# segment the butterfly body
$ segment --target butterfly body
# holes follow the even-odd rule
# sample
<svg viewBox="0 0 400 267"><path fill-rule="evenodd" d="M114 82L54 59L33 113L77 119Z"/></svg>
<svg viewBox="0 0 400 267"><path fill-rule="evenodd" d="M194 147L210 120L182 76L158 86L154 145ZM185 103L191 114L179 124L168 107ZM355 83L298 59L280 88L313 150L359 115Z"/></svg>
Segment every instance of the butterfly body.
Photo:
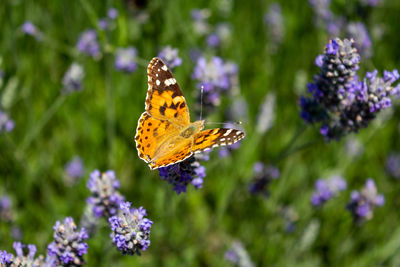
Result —
<svg viewBox="0 0 400 267"><path fill-rule="evenodd" d="M170 71L162 60L158 58L153 58L147 69L148 75L148 83L149 87L146 99L145 106L146 111L140 116L135 138L136 145L139 157L147 163L151 169L153 169L177 163L191 156L195 153L201 152L217 146L233 144L244 137L244 132L232 129L219 128L207 130L203 130L205 122L201 120L191 123L189 112L185 99L178 84Z"/></svg>

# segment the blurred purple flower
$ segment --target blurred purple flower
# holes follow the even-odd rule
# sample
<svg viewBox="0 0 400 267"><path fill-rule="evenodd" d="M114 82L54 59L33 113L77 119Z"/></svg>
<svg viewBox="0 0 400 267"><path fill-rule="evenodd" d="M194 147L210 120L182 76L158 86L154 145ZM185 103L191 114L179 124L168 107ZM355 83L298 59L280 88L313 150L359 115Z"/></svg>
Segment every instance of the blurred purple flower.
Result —
<svg viewBox="0 0 400 267"><path fill-rule="evenodd" d="M107 14L108 18L112 19L113 20L117 18L118 16L118 10L114 8L110 8L109 10L108 8Z"/></svg>
<svg viewBox="0 0 400 267"><path fill-rule="evenodd" d="M65 166L66 179L67 183L72 184L76 182L80 177L81 179L84 173L84 167L82 159L78 156L76 156L72 158L70 162L68 162Z"/></svg>
<svg viewBox="0 0 400 267"><path fill-rule="evenodd" d="M390 153L386 159L386 170L388 174L397 179L400 179L400 154L398 153L392 153L394 152Z"/></svg>
<svg viewBox="0 0 400 267"><path fill-rule="evenodd" d="M221 41L220 37L217 34L213 33L207 36L207 42L208 46L212 47L216 47L220 45Z"/></svg>
<svg viewBox="0 0 400 267"><path fill-rule="evenodd" d="M314 76L314 81L308 84L308 90L312 97L300 97L301 116L307 123L321 123L320 132L324 135L327 140L338 139L351 132L357 132L361 129L367 127L371 121L375 118L378 112L391 106L391 101L390 97L394 95L399 96L400 86L392 87L392 84L398 80L400 76L397 70L390 71L384 71L383 78L377 77L377 71L369 72L362 81L358 80L357 73L360 57L353 45L353 41L346 39L343 41L339 39L334 39L326 46L325 53L321 59L320 55L316 61L320 68L320 73Z"/></svg>
<svg viewBox="0 0 400 267"><path fill-rule="evenodd" d="M327 201L337 195L341 191L343 191L347 189L347 184L345 180L341 176L337 175L334 175L325 180L321 179L318 179L315 183L315 191L311 197L311 202L313 206L321 206Z"/></svg>
<svg viewBox="0 0 400 267"><path fill-rule="evenodd" d="M271 3L268 11L264 16L264 20L269 38L269 41L271 45L271 52L275 52L280 44L283 42L284 38L285 31L284 26L284 19L283 19L281 7L279 3Z"/></svg>
<svg viewBox="0 0 400 267"><path fill-rule="evenodd" d="M43 35L31 21L26 21L21 27L21 31L26 34L34 37L38 40L42 39Z"/></svg>
<svg viewBox="0 0 400 267"><path fill-rule="evenodd" d="M238 68L236 64L228 62L226 64L220 57L214 57L209 60L201 56L198 60L194 70L192 74L192 78L198 81L197 87L200 91L203 87L203 101L204 107L206 112L211 112L214 108L220 104L220 94L234 88L237 84L238 76ZM199 94L198 100L200 100L200 96Z"/></svg>
<svg viewBox="0 0 400 267"><path fill-rule="evenodd" d="M9 132L13 130L15 126L15 122L11 119L7 113L3 112L0 109L0 134L3 131Z"/></svg>
<svg viewBox="0 0 400 267"><path fill-rule="evenodd" d="M93 206L93 212L96 218L103 216L107 218L117 214L118 210L119 204L124 201L124 198L117 190L120 186L119 182L116 177L114 171L109 170L103 173L102 174L97 169L90 174L90 178L87 184L87 188L92 192L92 196L87 198L87 202Z"/></svg>
<svg viewBox="0 0 400 267"><path fill-rule="evenodd" d="M207 21L211 14L209 9L193 9L191 12L191 16L193 20L194 24L193 23L195 33L197 33L199 35L204 35L208 34L210 30L210 26Z"/></svg>
<svg viewBox="0 0 400 267"><path fill-rule="evenodd" d="M254 177L251 183L250 182L249 189L250 193L255 194L261 194L265 196L269 196L269 184L274 180L279 178L280 174L280 173L279 169L274 166L270 165L265 165L261 162L257 162L253 165Z"/></svg>
<svg viewBox="0 0 400 267"><path fill-rule="evenodd" d="M57 221L53 228L54 232L53 237L54 237L54 241L48 245L48 255L56 257L57 265L72 266L83 266L85 262L82 255L87 254L88 249L88 245L85 241L88 237L86 230L82 228L78 231L76 225L71 217L66 217L63 223Z"/></svg>
<svg viewBox="0 0 400 267"><path fill-rule="evenodd" d="M367 220L372 219L375 207L379 206L383 206L385 201L384 196L380 194L378 194L376 186L373 179L367 179L365 187L361 189L361 192L357 191L352 191L351 195L351 199L347 206L348 210L352 213L354 223L360 224Z"/></svg>
<svg viewBox="0 0 400 267"><path fill-rule="evenodd" d="M372 7L379 5L379 0L360 0L360 1L363 5L370 6L374 6Z"/></svg>
<svg viewBox="0 0 400 267"><path fill-rule="evenodd" d="M97 31L93 30L90 29L85 31L81 34L77 44L77 49L82 53L86 55L91 56L96 59L100 58L101 56L100 45L98 41Z"/></svg>
<svg viewBox="0 0 400 267"><path fill-rule="evenodd" d="M159 52L158 57L162 59L170 69L172 69L182 64L182 59L179 57L178 52L179 51L177 48L173 48L169 45L165 47Z"/></svg>
<svg viewBox="0 0 400 267"><path fill-rule="evenodd" d="M135 71L137 69L137 65L136 61L137 51L134 47L130 46L131 47L117 49L117 51L115 57L115 68L120 71L125 71L123 72L131 73Z"/></svg>
<svg viewBox="0 0 400 267"><path fill-rule="evenodd" d="M112 232L111 237L113 242L120 251L125 255L135 255L133 254L141 255L141 251L145 251L149 247L150 243L150 229L153 223L152 221L146 218L147 214L145 209L141 207L137 209L136 208L130 209L131 203L127 202L120 202L120 211L118 215L113 216L109 218L109 221Z"/></svg>
<svg viewBox="0 0 400 267"><path fill-rule="evenodd" d="M75 62L71 64L71 65L64 75L63 78L62 83L63 85L63 89L62 89L64 93L71 93L75 91L78 91L82 90L82 81L84 77L85 74L82 66Z"/></svg>
<svg viewBox="0 0 400 267"><path fill-rule="evenodd" d="M4 250L5 251L1 251L0 249L0 262L1 266L7 266L11 265L13 257L13 255Z"/></svg>
<svg viewBox="0 0 400 267"><path fill-rule="evenodd" d="M101 19L100 18L98 22L98 26L101 30L105 30L109 27L109 23L107 18L102 18Z"/></svg>
<svg viewBox="0 0 400 267"><path fill-rule="evenodd" d="M9 222L13 220L13 213L11 203L12 205L10 197L7 195L5 194L0 197L0 221Z"/></svg>
<svg viewBox="0 0 400 267"><path fill-rule="evenodd" d="M349 37L353 38L355 41L355 46L362 57L367 58L371 57L372 53L372 43L368 32L366 27L364 23L358 22L354 22L347 24L347 30Z"/></svg>
<svg viewBox="0 0 400 267"><path fill-rule="evenodd" d="M186 187L191 184L197 189L202 188L203 180L206 175L204 166L200 165L200 158L196 155L178 163L164 167L159 168L160 178L166 181L173 186L173 190L178 194L186 191Z"/></svg>
<svg viewBox="0 0 400 267"><path fill-rule="evenodd" d="M254 265L249 256L242 243L238 241L237 241L232 244L232 245L230 249L225 253L225 259L226 259L231 262L240 267L253 267Z"/></svg>
<svg viewBox="0 0 400 267"><path fill-rule="evenodd" d="M85 208L79 224L81 228L84 228L87 232L88 236L91 237L94 235L97 230L99 222L98 218L96 218L93 211L94 209L93 205L88 203Z"/></svg>
<svg viewBox="0 0 400 267"><path fill-rule="evenodd" d="M284 219L286 224L285 227L285 231L289 233L293 233L295 231L296 227L296 222L298 221L299 217L299 216L295 209L289 206L285 207L279 207L279 211L281 215L282 215Z"/></svg>

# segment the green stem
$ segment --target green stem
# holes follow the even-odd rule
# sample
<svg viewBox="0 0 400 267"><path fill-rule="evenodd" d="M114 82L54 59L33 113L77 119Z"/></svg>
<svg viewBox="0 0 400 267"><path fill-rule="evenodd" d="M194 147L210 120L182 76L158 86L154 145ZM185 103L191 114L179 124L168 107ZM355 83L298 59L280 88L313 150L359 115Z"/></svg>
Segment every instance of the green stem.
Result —
<svg viewBox="0 0 400 267"><path fill-rule="evenodd" d="M28 130L28 131L17 151L16 154L19 157L24 154L25 150L28 148L31 143L38 135L44 126L45 126L55 113L60 107L66 99L66 95L59 95L58 97L53 103L47 110L43 116L33 127L33 129Z"/></svg>
<svg viewBox="0 0 400 267"><path fill-rule="evenodd" d="M112 162L113 156L113 143L115 132L115 113L114 98L114 94L112 88L111 73L110 66L113 64L110 64L110 57L106 54L105 61L105 69L106 67L105 75L105 79L106 101L106 111L107 127L107 131L108 155L108 163L110 167Z"/></svg>
<svg viewBox="0 0 400 267"><path fill-rule="evenodd" d="M286 146L278 155L274 161L276 165L276 163L277 163L284 158L299 150L299 147L293 150L293 147L296 142L303 133L304 133L307 126L304 123L296 132L292 137L288 144Z"/></svg>

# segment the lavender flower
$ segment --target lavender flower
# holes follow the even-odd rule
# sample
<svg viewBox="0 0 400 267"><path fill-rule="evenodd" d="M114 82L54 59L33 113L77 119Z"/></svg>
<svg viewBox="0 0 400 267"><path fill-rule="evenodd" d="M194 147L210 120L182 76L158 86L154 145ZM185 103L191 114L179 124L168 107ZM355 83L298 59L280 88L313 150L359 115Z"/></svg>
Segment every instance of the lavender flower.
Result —
<svg viewBox="0 0 400 267"><path fill-rule="evenodd" d="M390 153L386 160L386 170L388 174L397 179L400 179L400 154L391 152L393 153Z"/></svg>
<svg viewBox="0 0 400 267"><path fill-rule="evenodd" d="M120 205L120 211L118 215L113 216L109 218L109 221L112 232L111 237L114 243L121 252L125 255L135 255L133 254L141 255L141 251L145 251L149 247L150 243L150 229L153 223L152 221L143 217L147 216L146 210L143 207L130 209L131 203L127 202L121 202Z"/></svg>
<svg viewBox="0 0 400 267"><path fill-rule="evenodd" d="M21 27L21 31L26 34L34 37L38 40L42 38L42 34L37 28L31 21L26 21Z"/></svg>
<svg viewBox="0 0 400 267"><path fill-rule="evenodd" d="M374 7L378 5L379 4L379 0L360 0L361 3L366 6L370 6Z"/></svg>
<svg viewBox="0 0 400 267"><path fill-rule="evenodd" d="M84 77L85 74L82 66L75 62L71 64L71 65L67 71L64 75L62 82L63 86L63 89L62 89L65 93L69 93L82 90L82 81Z"/></svg>
<svg viewBox="0 0 400 267"><path fill-rule="evenodd" d="M293 233L295 231L296 227L296 222L298 221L299 217L299 216L295 209L289 206L285 207L279 207L279 212L285 221L285 231L289 233Z"/></svg>
<svg viewBox="0 0 400 267"><path fill-rule="evenodd" d="M277 48L282 42L284 38L284 23L280 4L278 3L272 3L269 8L268 12L265 14L264 19L265 25L266 25L269 38L271 45L270 50L271 48L271 52L276 52Z"/></svg>
<svg viewBox="0 0 400 267"><path fill-rule="evenodd" d="M186 187L191 184L197 189L202 188L203 180L206 175L204 166L200 165L199 159L196 155L178 163L164 167L159 168L160 178L166 181L173 186L173 190L178 194L182 192L186 192Z"/></svg>
<svg viewBox="0 0 400 267"><path fill-rule="evenodd" d="M191 12L191 16L194 22L193 27L194 25L194 32L198 34L199 35L204 35L210 32L210 26L207 21L211 14L209 9L193 9Z"/></svg>
<svg viewBox="0 0 400 267"><path fill-rule="evenodd" d="M108 18L101 18L100 20L99 18L98 25L99 29L103 30L103 31L108 29L109 27L109 23Z"/></svg>
<svg viewBox="0 0 400 267"><path fill-rule="evenodd" d="M235 266L242 267L253 267L254 265L249 256L242 243L238 241L237 241L232 244L232 245L230 249L225 253L225 258L229 261L234 262Z"/></svg>
<svg viewBox="0 0 400 267"><path fill-rule="evenodd" d="M118 210L119 204L124 201L124 197L117 191L120 185L118 180L116 179L114 171L109 170L104 173L100 173L100 171L96 170L90 174L90 178L87 185L88 189L92 192L93 195L87 199L87 202L93 206L93 212L96 218L103 216L107 218L117 214Z"/></svg>
<svg viewBox="0 0 400 267"><path fill-rule="evenodd" d="M8 195L4 195L0 197L0 221L8 222L12 221L13 217L13 214L11 206L11 200L9 196Z"/></svg>
<svg viewBox="0 0 400 267"><path fill-rule="evenodd" d="M3 112L0 109L0 134L3 131L9 132L13 130L15 126L15 122L11 119L7 113Z"/></svg>
<svg viewBox="0 0 400 267"><path fill-rule="evenodd" d="M208 46L212 47L216 47L220 45L221 41L220 37L215 33L213 33L207 36L207 41L206 39Z"/></svg>
<svg viewBox="0 0 400 267"><path fill-rule="evenodd" d="M82 177L84 172L84 168L82 159L78 156L76 156L72 158L72 160L65 165L66 181L68 184L72 184L76 182L78 179Z"/></svg>
<svg viewBox="0 0 400 267"><path fill-rule="evenodd" d="M166 64L170 69L172 69L182 64L182 60L178 55L178 49L176 48L172 48L172 47L168 45L161 50L158 55Z"/></svg>
<svg viewBox="0 0 400 267"><path fill-rule="evenodd" d="M124 71L125 72L130 73L134 72L137 68L136 58L137 52L137 51L134 47L130 46L131 47L123 48L119 48L116 53L115 60L115 68L120 71Z"/></svg>
<svg viewBox="0 0 400 267"><path fill-rule="evenodd" d="M264 196L268 196L269 192L268 188L271 181L279 178L280 174L280 173L279 169L274 166L270 165L265 165L261 162L257 162L253 165L254 177L250 185L249 184L249 189L250 193L255 194L263 194Z"/></svg>
<svg viewBox="0 0 400 267"><path fill-rule="evenodd" d="M100 45L98 41L97 31L93 30L90 29L85 31L81 34L77 44L77 48L80 52L84 54L92 57L98 60L101 56Z"/></svg>
<svg viewBox="0 0 400 267"><path fill-rule="evenodd" d="M13 255L4 250L5 251L1 251L0 249L0 262L1 266L10 266L12 262Z"/></svg>
<svg viewBox="0 0 400 267"><path fill-rule="evenodd" d="M351 200L347 206L348 210L352 213L353 219L354 222L359 224L364 222L364 221L372 219L375 207L379 206L383 206L385 201L383 195L377 193L377 189L373 179L369 178L366 182L365 187L361 189L361 192L357 191L352 191L351 196Z"/></svg>
<svg viewBox="0 0 400 267"><path fill-rule="evenodd" d="M94 209L93 205L89 204L87 204L84 211L79 224L81 228L83 228L86 230L89 237L93 236L97 230L99 222L98 218L96 218L93 211Z"/></svg>
<svg viewBox="0 0 400 267"><path fill-rule="evenodd" d="M77 231L77 227L71 217L66 217L63 223L57 221L53 228L54 230L54 241L48 245L48 254L55 257L58 265L75 266L81 266L85 264L83 257L84 254L87 254L88 246L85 241L88 237L85 229L83 228Z"/></svg>
<svg viewBox="0 0 400 267"><path fill-rule="evenodd" d="M276 95L273 93L268 93L265 97L259 109L259 113L257 117L256 129L258 133L263 134L267 132L272 126L275 120L276 99Z"/></svg>
<svg viewBox="0 0 400 267"><path fill-rule="evenodd" d="M109 18L113 20L115 20L118 16L118 10L114 8L110 8L109 10L108 8L107 14L108 18Z"/></svg>
<svg viewBox="0 0 400 267"><path fill-rule="evenodd" d="M0 251L0 265L3 266L44 266L44 260L43 256L39 255L36 259L35 257L36 251L37 251L36 246L31 244L26 246L27 245L24 245L19 242L14 242L13 247L16 253L16 256L5 251ZM24 248L28 247L28 251L27 256L24 252Z"/></svg>
<svg viewBox="0 0 400 267"><path fill-rule="evenodd" d="M360 58L356 50L353 46L353 40L344 40L336 39L330 41L325 50L325 54L317 57L316 62L317 66L321 69L320 74L314 76L314 81L308 84L308 89L312 96L308 98L304 97L300 97L301 116L307 123L321 123L320 133L324 135L327 140L338 139L351 132L357 132L361 129L367 127L379 111L388 107L392 104L390 97L394 95L399 95L400 86L392 87L392 84L397 81L400 76L397 70L390 71L385 71L383 78L377 77L377 71L369 72L362 81L358 80L357 73Z"/></svg>
<svg viewBox="0 0 400 267"><path fill-rule="evenodd" d="M340 33L343 27L345 20L341 17L336 17L330 9L331 0L309 0L309 2L314 11L315 15L316 23L319 27L325 27L328 32L330 36L338 36Z"/></svg>
<svg viewBox="0 0 400 267"><path fill-rule="evenodd" d="M334 175L325 180L321 179L318 179L315 183L315 190L316 190L311 197L311 202L313 206L321 206L327 201L337 195L340 191L344 191L347 187L347 184L345 180L341 176L337 175Z"/></svg>
<svg viewBox="0 0 400 267"><path fill-rule="evenodd" d="M203 98L203 102L206 112L212 111L214 107L220 105L220 94L228 91L236 86L238 82L238 69L236 64L232 63L225 63L222 59L218 57L214 57L209 60L201 56L197 61L196 66L192 75L192 78L198 81L197 86L199 90L203 88L204 92Z"/></svg>
<svg viewBox="0 0 400 267"><path fill-rule="evenodd" d="M355 41L355 46L362 57L367 58L371 57L372 53L372 43L368 32L366 27L363 23L359 22L348 23L347 28L348 36L354 39Z"/></svg>

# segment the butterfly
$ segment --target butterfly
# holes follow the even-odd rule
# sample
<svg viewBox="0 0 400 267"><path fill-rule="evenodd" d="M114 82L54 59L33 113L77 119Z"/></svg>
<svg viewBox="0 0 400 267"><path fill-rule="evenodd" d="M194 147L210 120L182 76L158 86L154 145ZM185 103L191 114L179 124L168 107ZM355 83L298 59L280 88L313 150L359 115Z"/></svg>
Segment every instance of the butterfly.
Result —
<svg viewBox="0 0 400 267"><path fill-rule="evenodd" d="M155 169L177 163L182 161L197 153L202 152L215 147L234 144L236 142L245 137L245 133L239 130L226 128L219 128L204 130L204 120L199 120L191 123L190 118L189 110L184 97L180 88L171 72L163 61L158 58L153 58L147 67L148 81L148 90L145 102L145 111L139 119L135 139L139 157L147 163L151 169Z"/></svg>

